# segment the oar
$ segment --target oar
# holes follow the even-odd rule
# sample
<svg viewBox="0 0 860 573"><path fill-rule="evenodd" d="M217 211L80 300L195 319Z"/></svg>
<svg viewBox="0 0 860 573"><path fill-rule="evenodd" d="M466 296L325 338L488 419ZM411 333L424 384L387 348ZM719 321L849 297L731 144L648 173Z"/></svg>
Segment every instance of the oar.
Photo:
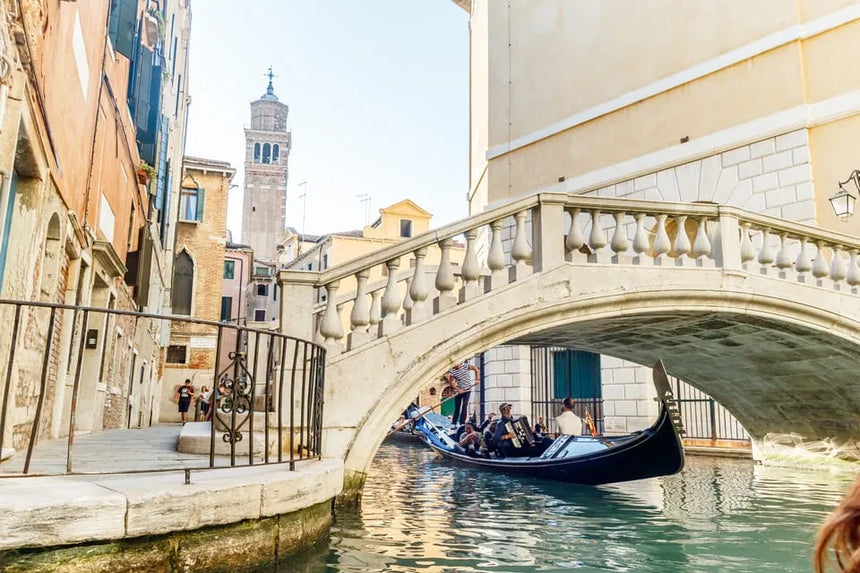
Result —
<svg viewBox="0 0 860 573"><path fill-rule="evenodd" d="M434 410L449 400L454 398L461 393L472 389L477 384L473 384L459 392L443 399L418 416L407 420L393 429L385 436L386 438L411 423L416 422L424 417L428 413Z"/></svg>

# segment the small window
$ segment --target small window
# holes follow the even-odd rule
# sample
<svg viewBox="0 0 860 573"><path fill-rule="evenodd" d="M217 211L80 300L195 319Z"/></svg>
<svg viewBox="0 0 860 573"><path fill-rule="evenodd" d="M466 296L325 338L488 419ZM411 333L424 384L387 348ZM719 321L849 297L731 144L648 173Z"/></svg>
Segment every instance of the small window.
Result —
<svg viewBox="0 0 860 573"><path fill-rule="evenodd" d="M412 237L412 220L400 220L400 237L407 238Z"/></svg>
<svg viewBox="0 0 860 573"><path fill-rule="evenodd" d="M255 143L254 145L254 149L253 158L254 162L258 163L260 162L261 154L261 147L260 143Z"/></svg>
<svg viewBox="0 0 860 573"><path fill-rule="evenodd" d="M221 311L220 320L223 322L228 322L231 320L232 310L232 297L222 296L221 303Z"/></svg>
<svg viewBox="0 0 860 573"><path fill-rule="evenodd" d="M324 254L322 260L321 270L326 270L328 267L328 254Z"/></svg>
<svg viewBox="0 0 860 573"><path fill-rule="evenodd" d="M429 395L432 396L436 396L437 394L436 388L432 387L429 390Z"/></svg>
<svg viewBox="0 0 860 573"><path fill-rule="evenodd" d="M278 288L277 284L274 284L273 287L273 300L276 301L277 301Z"/></svg>
<svg viewBox="0 0 860 573"><path fill-rule="evenodd" d="M254 320L258 322L262 322L266 320L266 311L263 309L256 309L254 312Z"/></svg>
<svg viewBox="0 0 860 573"><path fill-rule="evenodd" d="M312 263L308 263L307 268L308 271L311 271L312 269L312 265L313 267Z"/></svg>
<svg viewBox="0 0 860 573"><path fill-rule="evenodd" d="M179 206L179 216L180 220L191 221L202 221L204 204L204 189L187 188L183 187L180 191Z"/></svg>
<svg viewBox="0 0 860 573"><path fill-rule="evenodd" d="M272 163L277 163L279 160L279 144L274 144L272 150Z"/></svg>
<svg viewBox="0 0 860 573"><path fill-rule="evenodd" d="M259 296L268 296L268 285L266 284L258 284L256 290L256 294Z"/></svg>
<svg viewBox="0 0 860 573"><path fill-rule="evenodd" d="M224 277L222 278L229 279L234 279L235 261L233 260L225 260L224 267Z"/></svg>
<svg viewBox="0 0 860 573"><path fill-rule="evenodd" d="M255 274L257 275L268 276L269 274L268 269L267 267L257 266L255 269Z"/></svg>
<svg viewBox="0 0 860 573"><path fill-rule="evenodd" d="M178 345L169 345L167 349L166 362L176 364L184 364L187 362L186 357L187 347Z"/></svg>
<svg viewBox="0 0 860 573"><path fill-rule="evenodd" d="M262 163L267 164L271 163L271 146L268 142L263 145L262 158Z"/></svg>

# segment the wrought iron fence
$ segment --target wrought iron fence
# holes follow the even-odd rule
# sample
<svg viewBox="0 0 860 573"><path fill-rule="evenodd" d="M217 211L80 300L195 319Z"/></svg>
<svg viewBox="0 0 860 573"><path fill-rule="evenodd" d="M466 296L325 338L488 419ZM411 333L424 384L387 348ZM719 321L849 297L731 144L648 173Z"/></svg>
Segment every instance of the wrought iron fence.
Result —
<svg viewBox="0 0 860 573"><path fill-rule="evenodd" d="M676 398L685 430L685 439L695 439L739 441L750 441L750 436L739 422L726 409L707 394L678 379L674 379L675 391Z"/></svg>
<svg viewBox="0 0 860 573"><path fill-rule="evenodd" d="M199 469L288 462L294 470L296 461L320 457L325 369L325 348L320 345L274 332L225 323L104 308L8 300L0 300L0 346L0 460L0 477L27 475L105 473ZM133 427L156 429L160 418L180 418L173 400L178 385L186 378L201 386L211 384L207 422L170 433L169 440L179 439L172 454L164 451L165 443L147 444L147 430L128 430ZM123 433L125 441L108 447L103 437ZM88 439L89 454L75 457ZM116 304L112 298L105 301L109 307Z"/></svg>
<svg viewBox="0 0 860 573"><path fill-rule="evenodd" d="M565 396L555 397L556 376L553 357L556 353L571 350L565 347L532 346L531 351L532 381L532 404L531 419L533 423L544 419L545 426L561 413L562 403ZM603 400L601 396L600 379L591 387L591 396L574 396L576 403L573 412L585 422L587 415L592 417L598 435L604 435L604 415ZM551 433L555 429L550 426L548 429Z"/></svg>

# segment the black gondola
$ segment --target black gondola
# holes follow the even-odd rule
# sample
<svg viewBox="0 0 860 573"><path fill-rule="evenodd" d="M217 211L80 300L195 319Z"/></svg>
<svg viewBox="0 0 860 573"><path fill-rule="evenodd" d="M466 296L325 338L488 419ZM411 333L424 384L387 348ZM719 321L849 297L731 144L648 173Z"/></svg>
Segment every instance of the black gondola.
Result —
<svg viewBox="0 0 860 573"><path fill-rule="evenodd" d="M422 420L417 424L417 429L422 431L429 446L442 456L464 465L563 481L578 484L595 485L669 475L679 472L684 466L684 454L681 442L682 427L677 405L672 393L662 361L658 361L653 370L654 382L661 405L660 413L656 422L646 430L623 436L611 437L560 436L543 449L542 454L529 457L513 457L497 458L466 454L448 434L428 421Z"/></svg>

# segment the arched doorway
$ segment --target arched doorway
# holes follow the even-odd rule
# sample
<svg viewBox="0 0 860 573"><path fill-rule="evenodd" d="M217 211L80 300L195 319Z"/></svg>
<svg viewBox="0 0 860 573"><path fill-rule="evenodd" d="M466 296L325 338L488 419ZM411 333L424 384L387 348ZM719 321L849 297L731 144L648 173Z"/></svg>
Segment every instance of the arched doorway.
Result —
<svg viewBox="0 0 860 573"><path fill-rule="evenodd" d="M455 393L454 389L448 386L442 389L442 401L440 412L443 416L453 416L455 405L455 400L452 399Z"/></svg>

